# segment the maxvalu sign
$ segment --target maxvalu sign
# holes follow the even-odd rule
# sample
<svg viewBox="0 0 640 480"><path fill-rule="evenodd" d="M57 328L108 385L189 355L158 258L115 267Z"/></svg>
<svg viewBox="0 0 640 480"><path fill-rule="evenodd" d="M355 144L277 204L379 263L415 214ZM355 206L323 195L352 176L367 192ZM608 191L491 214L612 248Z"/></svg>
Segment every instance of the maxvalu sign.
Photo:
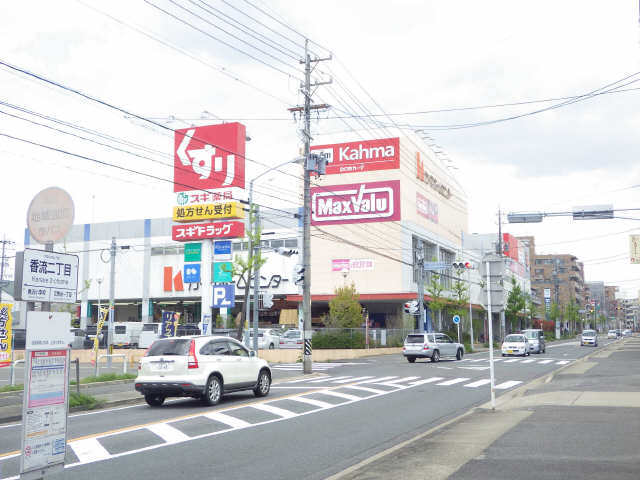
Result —
<svg viewBox="0 0 640 480"><path fill-rule="evenodd" d="M389 181L315 187L311 189L312 211L311 224L316 225L341 224L397 221L401 219L400 202L400 180Z"/></svg>
<svg viewBox="0 0 640 480"><path fill-rule="evenodd" d="M311 151L327 160L326 174L332 174L351 173L376 170L397 169L400 164L399 138L380 139L327 145L312 146Z"/></svg>

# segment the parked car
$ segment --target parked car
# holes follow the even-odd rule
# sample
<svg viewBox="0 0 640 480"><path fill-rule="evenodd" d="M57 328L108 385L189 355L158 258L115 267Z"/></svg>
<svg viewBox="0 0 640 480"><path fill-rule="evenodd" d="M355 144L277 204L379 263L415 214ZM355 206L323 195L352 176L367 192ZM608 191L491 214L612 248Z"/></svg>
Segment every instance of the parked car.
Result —
<svg viewBox="0 0 640 480"><path fill-rule="evenodd" d="M529 342L530 352L539 354L546 352L546 344L544 335L544 331L540 329L527 329L520 332L526 336Z"/></svg>
<svg viewBox="0 0 640 480"><path fill-rule="evenodd" d="M509 355L520 355L525 356L530 355L530 347L528 339L525 335L521 334L511 334L506 336L503 342L501 350L503 357Z"/></svg>
<svg viewBox="0 0 640 480"><path fill-rule="evenodd" d="M414 363L417 358L430 358L432 362L438 362L441 357L450 357L459 360L463 358L465 351L463 345L455 342L445 334L441 333L419 333L415 334L409 334L405 339L403 349L403 355L410 363Z"/></svg>
<svg viewBox="0 0 640 480"><path fill-rule="evenodd" d="M79 328L70 328L70 339L69 344L72 349L80 349L84 348L84 341L86 336L86 332Z"/></svg>
<svg viewBox="0 0 640 480"><path fill-rule="evenodd" d="M179 397L186 396L200 399L207 405L216 405L224 394L244 390L252 390L257 398L269 394L272 377L270 367L266 361L257 357L254 351L249 350L239 342L229 337L204 336L175 337L156 340L140 361L135 386L135 390L143 394L147 403L154 407L162 405L166 397Z"/></svg>
<svg viewBox="0 0 640 480"><path fill-rule="evenodd" d="M622 335L626 337L626 336L630 336L632 335L632 331L629 329L625 329L622 333Z"/></svg>
<svg viewBox="0 0 640 480"><path fill-rule="evenodd" d="M116 322L114 325L113 344L115 348L138 348L140 335L144 325L140 322Z"/></svg>
<svg viewBox="0 0 640 480"><path fill-rule="evenodd" d="M86 328L86 334L84 342L84 348L89 349L93 348L95 336L96 336L97 326L95 325L88 325ZM105 348L107 344L108 338L108 325L104 324L99 335L99 348Z"/></svg>
<svg viewBox="0 0 640 480"><path fill-rule="evenodd" d="M615 329L611 329L613 330L609 330L607 336L608 339L612 338L615 339L618 337L617 332Z"/></svg>
<svg viewBox="0 0 640 480"><path fill-rule="evenodd" d="M176 333L176 337L187 336L192 336L201 335L201 330L199 329L197 324L181 324L177 326Z"/></svg>
<svg viewBox="0 0 640 480"><path fill-rule="evenodd" d="M595 347L599 346L598 345L598 339L597 332L594 330L585 330L582 332L580 344L582 346L591 345Z"/></svg>
<svg viewBox="0 0 640 480"><path fill-rule="evenodd" d="M279 348L302 348L304 341L303 343L302 331L297 329L290 329L285 332L280 336L279 341Z"/></svg>
<svg viewBox="0 0 640 480"><path fill-rule="evenodd" d="M154 341L160 338L160 323L154 323L144 323L142 326L142 330L140 333L138 345L139 348L148 348L152 345Z"/></svg>
<svg viewBox="0 0 640 480"><path fill-rule="evenodd" d="M279 348L281 331L274 329L266 329L262 328L258 330L258 349L272 349ZM254 330L249 328L249 345L253 345Z"/></svg>

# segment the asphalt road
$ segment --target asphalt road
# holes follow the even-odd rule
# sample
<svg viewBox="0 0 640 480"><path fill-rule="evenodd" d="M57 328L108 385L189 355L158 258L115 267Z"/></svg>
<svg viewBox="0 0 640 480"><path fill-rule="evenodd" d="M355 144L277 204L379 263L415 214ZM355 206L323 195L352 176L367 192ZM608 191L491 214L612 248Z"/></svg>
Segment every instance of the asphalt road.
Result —
<svg viewBox="0 0 640 480"><path fill-rule="evenodd" d="M373 357L353 362L316 365L322 374L313 378L299 378L301 365L274 365L274 383L267 399L255 399L252 394L230 394L217 407L205 407L192 399L175 399L158 408L139 405L73 415L69 419L66 470L61 474L50 478L109 478L122 474L139 479L208 477L213 478L321 479L325 478L488 400L488 353L467 355L462 361L418 362L410 364L400 355ZM580 347L576 341L548 345L546 354L509 358L496 357L495 372L498 395L563 366L592 351L592 347ZM0 479L17 475L20 424L0 425Z"/></svg>

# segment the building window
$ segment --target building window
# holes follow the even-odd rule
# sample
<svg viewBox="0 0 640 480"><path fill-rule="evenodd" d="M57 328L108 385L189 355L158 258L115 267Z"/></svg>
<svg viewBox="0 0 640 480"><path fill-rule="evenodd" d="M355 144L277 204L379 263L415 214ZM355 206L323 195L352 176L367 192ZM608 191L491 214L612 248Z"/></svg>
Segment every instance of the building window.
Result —
<svg viewBox="0 0 640 480"><path fill-rule="evenodd" d="M284 240L272 240L271 239L270 244L272 248L276 248L283 247L284 245Z"/></svg>
<svg viewBox="0 0 640 480"><path fill-rule="evenodd" d="M422 239L423 247L423 253L425 262L437 261L437 246L434 244ZM417 257L416 253L418 241L420 240L419 238L414 236L412 239L413 265L413 281L417 282L418 280ZM430 281L432 273L427 270L424 274L424 282L427 283Z"/></svg>
<svg viewBox="0 0 640 480"><path fill-rule="evenodd" d="M446 269L440 277L440 282L443 287L447 290L451 290L453 270L450 268ZM450 264L454 262L455 258L455 253L442 249L440 249L440 257L439 261Z"/></svg>
<svg viewBox="0 0 640 480"><path fill-rule="evenodd" d="M535 269L535 275L544 275L544 269Z"/></svg>
<svg viewBox="0 0 640 480"><path fill-rule="evenodd" d="M298 244L298 240L295 238L291 239L285 239L284 242L284 246L287 248L297 248Z"/></svg>

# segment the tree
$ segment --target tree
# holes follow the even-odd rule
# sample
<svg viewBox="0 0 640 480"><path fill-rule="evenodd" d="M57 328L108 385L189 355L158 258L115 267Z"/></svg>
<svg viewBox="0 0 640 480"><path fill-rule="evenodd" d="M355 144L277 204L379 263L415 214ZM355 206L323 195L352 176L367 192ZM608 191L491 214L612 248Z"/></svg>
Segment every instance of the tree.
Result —
<svg viewBox="0 0 640 480"><path fill-rule="evenodd" d="M520 286L512 276L511 280L512 288L508 295L505 307L505 317L510 323L510 328L512 332L514 329L514 323L517 319L519 313L526 307L526 301Z"/></svg>
<svg viewBox="0 0 640 480"><path fill-rule="evenodd" d="M529 293L524 293L525 302L524 313L528 320L527 328L533 328L533 318L538 312L538 306L534 303L533 298Z"/></svg>
<svg viewBox="0 0 640 480"><path fill-rule="evenodd" d="M329 315L326 322L328 326L336 328L359 328L363 322L362 309L354 283L352 282L350 286L338 287L334 290L335 296L329 302Z"/></svg>
<svg viewBox="0 0 640 480"><path fill-rule="evenodd" d="M562 311L560 307L557 303L553 302L550 309L549 313L549 317L554 323L554 328L557 321L561 320L562 316Z"/></svg>
<svg viewBox="0 0 640 480"><path fill-rule="evenodd" d="M427 294L431 299L429 303L429 307L434 314L438 313L438 331L441 327L441 312L447 304L449 299L443 295L444 287L440 280L440 275L436 273L432 273L425 290Z"/></svg>
<svg viewBox="0 0 640 480"><path fill-rule="evenodd" d="M572 330L575 331L579 318L578 306L573 300L565 307L564 316L565 320L567 320L571 326Z"/></svg>
<svg viewBox="0 0 640 480"><path fill-rule="evenodd" d="M243 309L241 313L240 321L237 326L236 338L243 339L243 331L248 315L251 281L252 272L266 263L266 259L261 256L261 250L254 254L251 248L246 259L238 255L236 255L232 264L232 275L243 280L245 286L244 301ZM252 246L259 245L261 238L261 232L262 230L260 226L255 226L252 231L247 230L246 234ZM255 205L249 213L249 225L255 225ZM257 297L254 301L258 301Z"/></svg>

